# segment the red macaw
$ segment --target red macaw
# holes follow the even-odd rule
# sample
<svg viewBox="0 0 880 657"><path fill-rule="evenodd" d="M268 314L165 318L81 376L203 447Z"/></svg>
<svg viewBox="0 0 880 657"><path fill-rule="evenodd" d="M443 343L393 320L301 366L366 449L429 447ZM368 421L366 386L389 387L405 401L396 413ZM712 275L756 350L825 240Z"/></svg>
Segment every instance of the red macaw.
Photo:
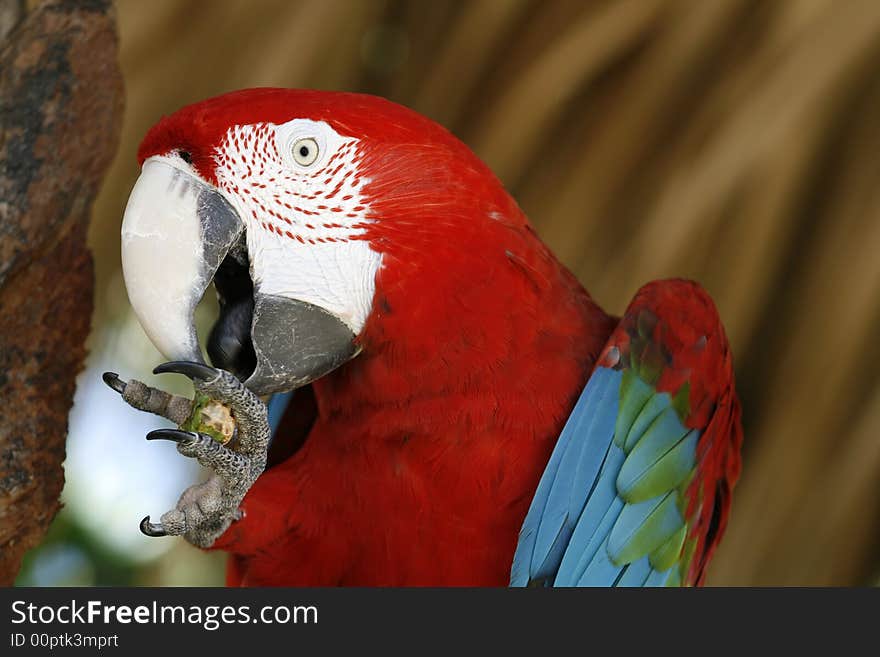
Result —
<svg viewBox="0 0 880 657"><path fill-rule="evenodd" d="M682 280L655 281L641 288L621 319L605 313L537 236L522 211L485 164L448 131L421 115L375 96L306 90L255 89L231 93L188 106L156 123L138 150L142 173L130 197L123 223L123 267L130 300L147 334L170 362L156 369L192 377L198 393L229 405L239 428L229 447L196 430L157 430L147 437L168 439L215 471L209 481L189 489L158 524L145 517L141 528L150 535L181 534L196 545L229 552L228 583L244 585L609 585L700 584L726 525L731 492L739 473L742 432L728 341L710 297L695 283ZM183 422L190 404L110 373L104 377L131 405ZM193 308L213 280L222 311L206 345L214 367L205 364L192 321ZM297 389L270 447L267 396Z"/></svg>

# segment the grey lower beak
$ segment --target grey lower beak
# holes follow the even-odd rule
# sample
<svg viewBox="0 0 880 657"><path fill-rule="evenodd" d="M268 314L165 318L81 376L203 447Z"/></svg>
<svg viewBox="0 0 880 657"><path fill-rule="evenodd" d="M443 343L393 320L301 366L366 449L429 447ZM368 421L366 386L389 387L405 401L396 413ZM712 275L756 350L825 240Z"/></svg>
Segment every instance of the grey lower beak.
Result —
<svg viewBox="0 0 880 657"><path fill-rule="evenodd" d="M258 395L285 391L304 385L322 376L354 357L358 353L354 341L355 336L349 327L334 315L315 305L306 302L278 296L263 296L257 292L252 329L253 342L257 360L256 368L245 384Z"/></svg>

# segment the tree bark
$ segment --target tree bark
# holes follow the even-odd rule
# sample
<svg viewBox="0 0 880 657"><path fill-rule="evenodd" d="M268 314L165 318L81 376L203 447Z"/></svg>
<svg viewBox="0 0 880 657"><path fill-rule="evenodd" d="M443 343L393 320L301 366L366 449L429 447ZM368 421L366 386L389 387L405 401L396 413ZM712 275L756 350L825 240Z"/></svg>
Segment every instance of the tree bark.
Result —
<svg viewBox="0 0 880 657"><path fill-rule="evenodd" d="M0 0L0 584L12 584L25 552L39 543L60 507L68 413L72 403L76 376L83 364L93 304L93 266L86 239L91 206L117 147L122 118L123 86L118 64L115 12L109 0L54 0L28 3Z"/></svg>

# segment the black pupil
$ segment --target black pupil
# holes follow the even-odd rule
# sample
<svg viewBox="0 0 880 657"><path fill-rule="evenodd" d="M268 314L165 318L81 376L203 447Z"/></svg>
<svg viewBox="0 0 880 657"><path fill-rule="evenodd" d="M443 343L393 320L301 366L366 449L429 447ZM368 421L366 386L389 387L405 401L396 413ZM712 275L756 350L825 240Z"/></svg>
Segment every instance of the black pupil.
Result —
<svg viewBox="0 0 880 657"><path fill-rule="evenodd" d="M310 151L309 147L305 145L302 145L299 150L299 152L300 156L304 158L308 156Z"/></svg>
<svg viewBox="0 0 880 657"><path fill-rule="evenodd" d="M180 151L179 154L180 158L186 163L188 164L192 164L192 156L190 152L186 151Z"/></svg>

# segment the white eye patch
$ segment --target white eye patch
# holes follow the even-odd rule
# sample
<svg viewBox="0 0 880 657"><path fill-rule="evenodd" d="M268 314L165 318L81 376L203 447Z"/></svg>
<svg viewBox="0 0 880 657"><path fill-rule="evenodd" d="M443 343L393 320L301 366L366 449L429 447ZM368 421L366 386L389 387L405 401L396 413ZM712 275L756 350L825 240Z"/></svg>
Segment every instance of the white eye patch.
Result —
<svg viewBox="0 0 880 657"><path fill-rule="evenodd" d="M363 189L370 181L360 170L359 143L357 139L340 135L326 123L307 119L295 119L281 125L263 123L231 127L215 155L217 184L245 224L252 280L259 293L310 302L335 315L357 333L361 330L371 309L376 275L382 258L364 237L365 225L373 220Z"/></svg>
<svg viewBox="0 0 880 657"><path fill-rule="evenodd" d="M337 151L350 140L336 133L327 123L305 119L295 119L286 123L275 127L276 137L276 148L290 169L310 172L320 170Z"/></svg>

